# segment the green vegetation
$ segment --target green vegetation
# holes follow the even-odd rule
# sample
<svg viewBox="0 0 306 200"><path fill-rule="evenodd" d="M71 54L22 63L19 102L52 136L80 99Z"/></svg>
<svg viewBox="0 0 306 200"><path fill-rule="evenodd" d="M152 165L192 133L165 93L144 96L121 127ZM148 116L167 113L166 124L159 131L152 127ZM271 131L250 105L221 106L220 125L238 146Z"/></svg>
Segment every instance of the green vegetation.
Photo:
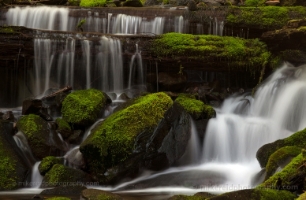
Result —
<svg viewBox="0 0 306 200"><path fill-rule="evenodd" d="M305 159L302 154L301 152L299 155L292 159L292 161L287 165L285 167L282 171L276 173L263 183L258 186L257 188L261 189L264 188L276 188L276 183L279 178L282 180L282 185L285 186L289 186L290 184L290 180L293 176L299 172L298 168L303 165L304 161L305 163Z"/></svg>
<svg viewBox="0 0 306 200"><path fill-rule="evenodd" d="M164 113L171 107L173 102L169 96L162 92L158 93L155 93L142 96L136 99L128 106L125 109L115 112L93 130L91 134L80 146L80 150L83 154L90 161L91 168L102 170L102 171L109 167L113 166L125 160L132 152L135 137L140 133L148 129L154 128L160 120L164 117Z"/></svg>
<svg viewBox="0 0 306 200"><path fill-rule="evenodd" d="M264 6L266 1L267 0L246 0L244 4L245 4L245 6L255 7L258 6Z"/></svg>
<svg viewBox="0 0 306 200"><path fill-rule="evenodd" d="M301 148L293 146L287 146L283 147L274 152L269 158L266 168L266 175L265 180L266 180L272 175L273 175L278 167L279 167L278 164L283 162L292 157L296 157L297 155L301 153Z"/></svg>
<svg viewBox="0 0 306 200"><path fill-rule="evenodd" d="M43 159L40 164L38 169L39 169L40 174L44 176L53 166L53 165L57 164L61 164L62 162L60 158L57 158L53 156L48 156L44 158Z"/></svg>
<svg viewBox="0 0 306 200"><path fill-rule="evenodd" d="M306 17L306 8L301 6L291 7L267 6L261 7L231 7L226 19L228 25L238 26L245 26L255 28L260 28L272 30L282 28L292 17L301 19ZM255 2L255 0L248 2Z"/></svg>
<svg viewBox="0 0 306 200"><path fill-rule="evenodd" d="M106 4L108 0L81 0L80 2L80 6L83 7L104 7Z"/></svg>
<svg viewBox="0 0 306 200"><path fill-rule="evenodd" d="M62 116L64 120L70 123L82 125L87 125L93 122L97 119L99 113L104 106L106 102L106 98L104 93L98 90L94 89L90 89L86 90L79 90L69 94L64 100L63 102L62 109Z"/></svg>
<svg viewBox="0 0 306 200"><path fill-rule="evenodd" d="M270 55L265 44L257 39L246 39L223 36L205 35L197 35L174 33L168 33L160 36L153 40L151 50L153 54L159 58L170 57L177 60L184 59L200 61L216 61L221 62L223 61L227 63L231 62L232 65L238 68L247 66L252 67L252 70L260 71L263 65L267 65Z"/></svg>
<svg viewBox="0 0 306 200"><path fill-rule="evenodd" d="M215 112L212 106L206 105L201 101L196 99L194 95L181 94L176 98L175 102L176 102L182 106L188 113L196 119L197 119L202 116L206 118L211 118L215 116Z"/></svg>
<svg viewBox="0 0 306 200"><path fill-rule="evenodd" d="M62 118L58 118L57 117L56 122L58 126L58 130L62 130L71 131L71 127L70 127L69 123L68 123L64 120Z"/></svg>

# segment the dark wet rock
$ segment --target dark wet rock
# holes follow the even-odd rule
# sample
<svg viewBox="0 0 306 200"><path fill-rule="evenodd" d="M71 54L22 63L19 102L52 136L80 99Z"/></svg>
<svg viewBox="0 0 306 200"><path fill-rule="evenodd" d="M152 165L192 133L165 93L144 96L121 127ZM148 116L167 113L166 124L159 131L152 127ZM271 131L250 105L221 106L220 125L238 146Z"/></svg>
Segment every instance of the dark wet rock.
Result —
<svg viewBox="0 0 306 200"><path fill-rule="evenodd" d="M82 197L87 200L95 200L104 199L119 200L123 200L123 198L119 195L106 191L94 189L86 189L82 191Z"/></svg>
<svg viewBox="0 0 306 200"><path fill-rule="evenodd" d="M118 99L121 100L126 100L131 99L124 93L123 93L119 95Z"/></svg>
<svg viewBox="0 0 306 200"><path fill-rule="evenodd" d="M122 3L124 4L121 4L125 7L143 7L143 6L140 0L128 0Z"/></svg>
<svg viewBox="0 0 306 200"><path fill-rule="evenodd" d="M50 195L54 196L63 195L72 196L70 195L76 196L80 196L82 193L82 191L87 189L86 187L82 185L79 185L75 184L77 185L58 186L51 189L47 189L43 190L40 194L41 196L46 195Z"/></svg>
<svg viewBox="0 0 306 200"><path fill-rule="evenodd" d="M12 122L15 122L16 120L12 111L8 111L2 115L2 119L5 120Z"/></svg>
<svg viewBox="0 0 306 200"><path fill-rule="evenodd" d="M295 1L289 0L280 0L280 4L278 5L285 6L306 6L306 2L303 0L293 0Z"/></svg>
<svg viewBox="0 0 306 200"><path fill-rule="evenodd" d="M187 78L185 74L171 74L163 72L162 72L157 76L159 76L158 80L159 88L161 91L168 91L179 92L183 90L187 82Z"/></svg>
<svg viewBox="0 0 306 200"><path fill-rule="evenodd" d="M196 11L197 9L197 5L195 1L193 0L189 0L188 4L187 7L188 5L188 10L191 11Z"/></svg>
<svg viewBox="0 0 306 200"><path fill-rule="evenodd" d="M84 131L82 130L74 130L72 134L67 138L67 142L71 144L79 144L82 140L84 133Z"/></svg>

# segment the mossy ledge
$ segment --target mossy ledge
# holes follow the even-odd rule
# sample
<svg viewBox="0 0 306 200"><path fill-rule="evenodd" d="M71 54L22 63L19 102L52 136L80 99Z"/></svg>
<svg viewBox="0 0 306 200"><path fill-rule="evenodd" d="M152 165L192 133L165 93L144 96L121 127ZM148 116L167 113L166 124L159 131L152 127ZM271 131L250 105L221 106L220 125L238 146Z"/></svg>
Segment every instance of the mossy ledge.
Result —
<svg viewBox="0 0 306 200"><path fill-rule="evenodd" d="M284 139L278 140L272 143L269 143L264 145L258 150L256 155L257 159L262 167L265 167L267 165L269 158L274 152L282 147L289 146L294 146L298 147L303 148L306 146L306 129L299 131Z"/></svg>
<svg viewBox="0 0 306 200"><path fill-rule="evenodd" d="M57 158L53 156L48 156L44 158L43 159L40 164L38 169L39 169L40 174L44 176L53 166L53 165L57 164L61 164L62 162L63 161L59 158Z"/></svg>
<svg viewBox="0 0 306 200"><path fill-rule="evenodd" d="M64 99L62 107L62 115L63 119L69 123L81 125L87 125L93 122L97 119L98 115L101 110L105 105L106 101L106 97L104 93L101 91L94 89L89 89L85 90L79 90L71 93Z"/></svg>
<svg viewBox="0 0 306 200"><path fill-rule="evenodd" d="M233 6L230 9L226 18L227 25L231 25L237 27L262 28L260 29L272 30L279 29L286 25L290 19L298 18L302 19L306 17L306 8L301 6L287 7L272 6L250 7L238 7Z"/></svg>
<svg viewBox="0 0 306 200"><path fill-rule="evenodd" d="M248 69L253 72L255 71L259 72L268 62L270 57L270 53L265 44L257 39L245 39L226 36L202 35L196 35L176 33L169 33L158 36L151 43L151 53L160 60L167 60L171 59L175 61L188 64L182 64L183 67L187 67L194 62L205 62L205 69L210 67L214 70L222 69L223 70L230 70L231 68L237 70L244 70Z"/></svg>
<svg viewBox="0 0 306 200"><path fill-rule="evenodd" d="M119 163L125 160L132 152L136 136L147 129L153 129L164 116L165 112L172 106L173 102L169 96L162 92L142 96L134 100L129 106L122 110L115 112L93 130L90 136L81 144L80 149L84 157L89 163L91 171L102 170L102 171Z"/></svg>
<svg viewBox="0 0 306 200"><path fill-rule="evenodd" d="M175 99L175 103L176 102L183 107L185 111L189 113L194 119L197 119L201 117L201 116L204 118L210 118L215 117L215 111L212 106L208 105L205 105L202 101L195 99L197 98L193 95L181 94Z"/></svg>

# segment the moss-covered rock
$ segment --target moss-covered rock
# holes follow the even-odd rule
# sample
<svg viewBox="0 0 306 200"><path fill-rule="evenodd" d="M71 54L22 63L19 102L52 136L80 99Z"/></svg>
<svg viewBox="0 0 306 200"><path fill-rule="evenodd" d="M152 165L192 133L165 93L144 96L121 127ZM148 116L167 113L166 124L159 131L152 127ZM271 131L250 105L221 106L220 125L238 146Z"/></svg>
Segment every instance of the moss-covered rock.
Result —
<svg viewBox="0 0 306 200"><path fill-rule="evenodd" d="M81 144L80 149L89 166L91 171L102 171L109 167L111 167L125 160L131 154L134 147L134 143L136 136L147 129L153 129L164 116L164 114L172 104L173 102L169 96L161 92L159 93L149 94L133 100L133 103L126 107L125 109L115 112L93 130L90 136Z"/></svg>
<svg viewBox="0 0 306 200"><path fill-rule="evenodd" d="M39 165L38 169L39 169L40 174L44 176L53 166L53 165L58 164L60 164L64 162L59 158L52 156L48 156L44 158L43 159Z"/></svg>
<svg viewBox="0 0 306 200"><path fill-rule="evenodd" d="M56 164L52 166L52 167L45 175L43 179L43 185L40 187L49 187L62 186L66 186L80 184L93 181L92 180L92 179L89 175L82 171L78 169L76 169L70 168L61 164Z"/></svg>
<svg viewBox="0 0 306 200"><path fill-rule="evenodd" d="M108 0L81 0L79 4L82 7L104 7L106 5L107 1Z"/></svg>
<svg viewBox="0 0 306 200"><path fill-rule="evenodd" d="M286 146L284 147L283 147L274 152L269 158L266 168L266 173L265 180L266 180L271 176L274 174L278 167L285 167L282 165L286 165L288 161L295 157L302 152L300 147L290 146Z"/></svg>
<svg viewBox="0 0 306 200"><path fill-rule="evenodd" d="M278 140L272 143L269 143L264 145L258 150L256 155L257 159L258 160L261 167L265 167L266 166L270 156L277 150L281 148L281 147L290 146L294 146L298 147L303 148L306 146L306 129L299 131L284 139Z"/></svg>
<svg viewBox="0 0 306 200"><path fill-rule="evenodd" d="M299 196L296 200L305 200L306 198L306 192L305 192Z"/></svg>
<svg viewBox="0 0 306 200"><path fill-rule="evenodd" d="M11 135L13 128L12 124L4 121L0 120L0 161L1 159L0 166L0 190L10 190L25 186L22 184L25 183L26 174L29 170L23 161L18 155L17 151L19 150Z"/></svg>
<svg viewBox="0 0 306 200"><path fill-rule="evenodd" d="M261 189L255 188L257 189L252 189L240 190L232 192L225 193L217 196L216 197L208 198L210 200L234 200L232 199L239 200L276 200L274 199L280 200L284 200L295 199L296 196L290 192L282 190L276 190L270 189L264 188L266 189Z"/></svg>
<svg viewBox="0 0 306 200"><path fill-rule="evenodd" d="M35 157L39 160L43 159L46 156L50 155L53 151L51 150L55 148L49 139L50 131L48 127L48 123L39 116L38 115L30 114L31 115L26 115L21 117L18 121L17 123L17 127L19 131L23 132L26 137L30 147L34 156Z"/></svg>
<svg viewBox="0 0 306 200"><path fill-rule="evenodd" d="M94 89L90 89L86 90L79 90L69 94L65 99L64 99L62 107L62 115L63 119L69 123L80 125L87 125L93 122L97 119L98 115L101 111L101 109L105 106L107 98L105 94L102 92L98 90Z"/></svg>
<svg viewBox="0 0 306 200"><path fill-rule="evenodd" d="M204 118L209 118L207 119L214 117L216 113L212 106L208 105L206 105L201 101L196 99L194 95L181 94L176 98L175 102L176 102L183 107L185 111L189 113L194 119L197 119L201 117Z"/></svg>
<svg viewBox="0 0 306 200"><path fill-rule="evenodd" d="M86 189L82 191L82 197L86 199L95 200L122 200L124 199L120 196L116 194L109 192L100 190L92 189Z"/></svg>
<svg viewBox="0 0 306 200"><path fill-rule="evenodd" d="M306 8L301 6L299 7L289 7L269 6L265 6L259 7L253 6L255 7L231 7L226 18L227 24L230 25L243 27L258 28L270 30L280 29L286 24L288 20L292 19L291 15L295 18L304 18L306 15Z"/></svg>
<svg viewBox="0 0 306 200"><path fill-rule="evenodd" d="M270 56L265 44L257 39L248 39L250 40L225 36L203 35L197 35L174 33L168 33L157 37L157 38L152 41L151 50L152 54L162 60L170 57L172 59L180 61L182 63L182 67L186 67L193 62L205 62L205 68L214 67L214 70L220 69L229 70L231 66L233 69L242 70L249 69L252 71L260 71L263 65L266 65ZM186 58L189 62L185 62Z"/></svg>
<svg viewBox="0 0 306 200"><path fill-rule="evenodd" d="M201 192L197 193L191 196L185 195L175 195L167 199L170 200L202 200L214 197L215 195L205 192Z"/></svg>
<svg viewBox="0 0 306 200"><path fill-rule="evenodd" d="M295 183L292 182L294 176L298 175L299 171L298 169L305 163L305 158L304 158L302 153L300 154L294 158L292 160L286 167L279 172L276 173L257 187L259 189L272 188L279 189L281 189L277 187L282 187L287 190L294 191L301 189L305 189L303 188L297 188L300 186L296 185L291 185ZM302 182L304 182L305 175L305 171L304 174L302 178ZM281 180L281 184L276 182L280 182Z"/></svg>
<svg viewBox="0 0 306 200"><path fill-rule="evenodd" d="M56 121L56 122L58 126L57 130L62 136L62 137L66 139L67 138L73 134L72 130L68 122L67 122L61 118L57 118Z"/></svg>

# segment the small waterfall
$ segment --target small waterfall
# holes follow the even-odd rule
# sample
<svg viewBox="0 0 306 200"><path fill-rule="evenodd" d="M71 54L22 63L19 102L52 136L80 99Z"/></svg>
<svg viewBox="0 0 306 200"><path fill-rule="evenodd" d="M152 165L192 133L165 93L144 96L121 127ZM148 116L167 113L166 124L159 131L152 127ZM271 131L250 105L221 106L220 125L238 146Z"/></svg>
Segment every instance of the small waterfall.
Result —
<svg viewBox="0 0 306 200"><path fill-rule="evenodd" d="M113 23L112 33L115 34L137 34L141 32L140 28L141 22L142 24L142 19L141 17L133 16L122 14L118 14L117 16L113 18Z"/></svg>
<svg viewBox="0 0 306 200"><path fill-rule="evenodd" d="M134 54L131 59L130 66L129 79L129 83L128 87L131 88L132 86L132 80L136 79L134 78L136 77L139 79L137 84L139 85L143 85L145 84L144 77L144 73L142 61L141 53L138 49L138 44L136 44L136 50ZM138 70L137 76L134 75L137 73L135 72L137 68Z"/></svg>
<svg viewBox="0 0 306 200"><path fill-rule="evenodd" d="M20 131L18 131L13 137L17 145L21 151L26 161L28 162L29 166L32 166L36 161L29 146L26 138L24 134Z"/></svg>
<svg viewBox="0 0 306 200"><path fill-rule="evenodd" d="M40 29L55 30L67 31L69 10L68 8L64 8L44 6L32 7L28 6L24 7L18 7L10 8L6 14L7 22L8 25L20 26L24 26L30 28Z"/></svg>
<svg viewBox="0 0 306 200"><path fill-rule="evenodd" d="M38 168L40 163L40 161L38 162L36 162L33 166L31 174L31 183L30 181L31 188L39 188L42 182L43 178L43 176L41 176L41 175Z"/></svg>
<svg viewBox="0 0 306 200"><path fill-rule="evenodd" d="M104 36L95 42L86 39L76 40L71 37L62 40L44 39L34 39L35 67L35 95L39 95L50 88L59 88L68 85L82 89L89 88L96 88L108 92L106 91L123 90L123 65L121 47L120 39L110 38ZM82 49L76 49L77 46Z"/></svg>
<svg viewBox="0 0 306 200"><path fill-rule="evenodd" d="M176 16L175 19L175 32L181 33L185 32L183 31L184 29L184 20L183 16Z"/></svg>

